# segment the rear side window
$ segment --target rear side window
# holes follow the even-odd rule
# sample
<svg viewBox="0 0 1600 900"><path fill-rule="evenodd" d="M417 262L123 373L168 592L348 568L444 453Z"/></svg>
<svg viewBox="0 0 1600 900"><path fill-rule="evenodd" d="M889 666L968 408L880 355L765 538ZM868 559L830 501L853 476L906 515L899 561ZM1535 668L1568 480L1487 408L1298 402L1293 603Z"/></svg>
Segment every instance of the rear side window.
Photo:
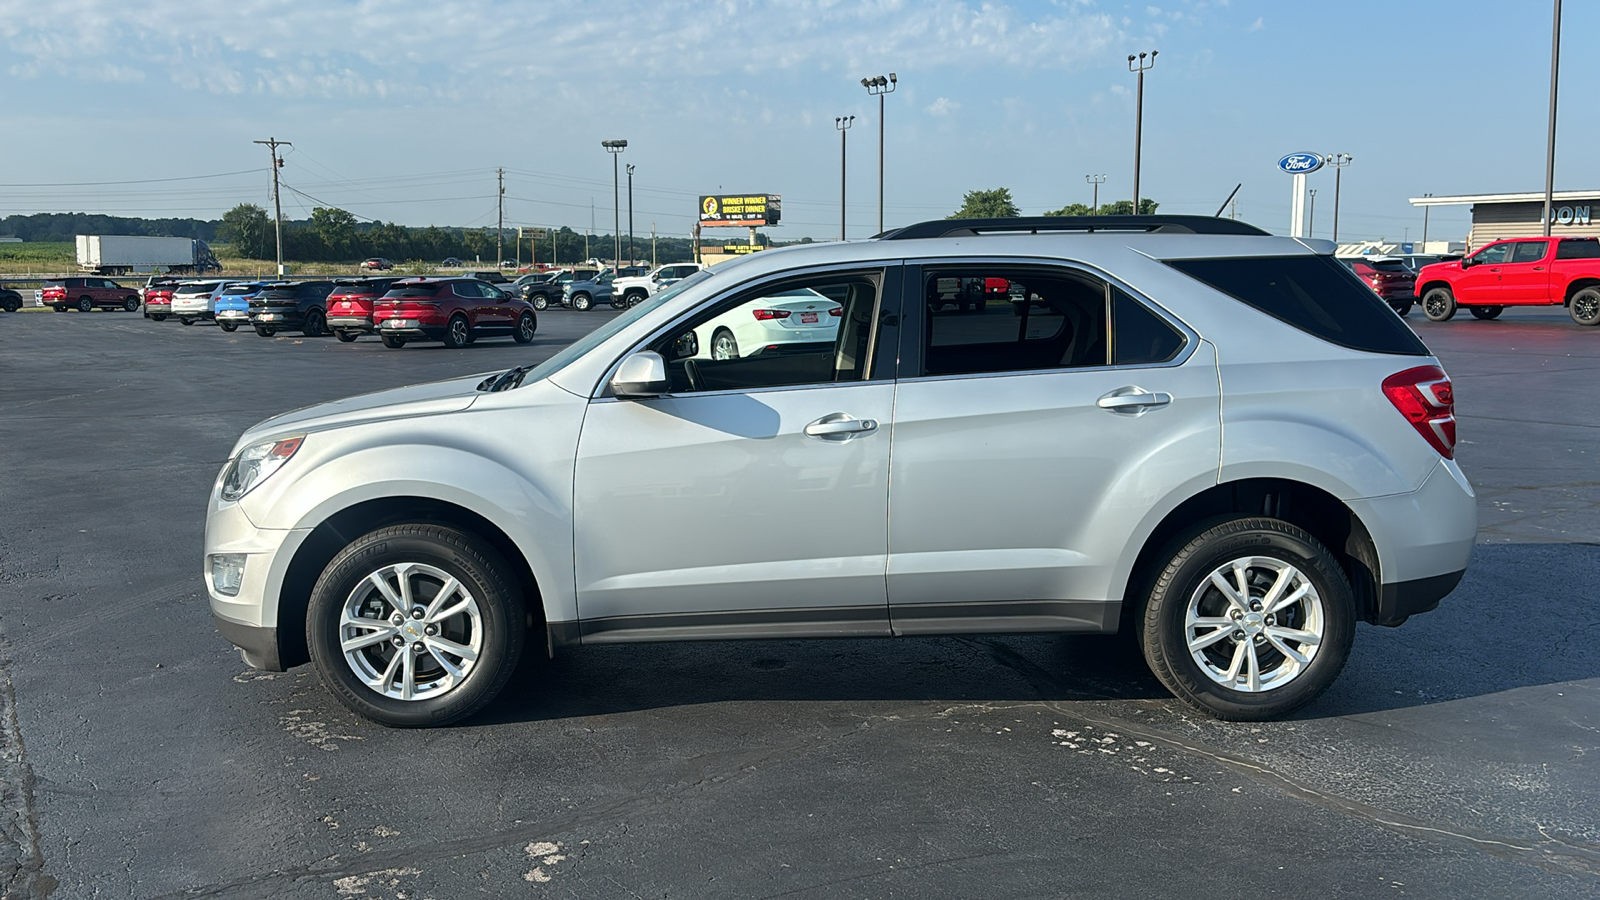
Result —
<svg viewBox="0 0 1600 900"><path fill-rule="evenodd" d="M1112 327L1112 364L1117 366L1165 363L1176 357L1183 348L1187 340L1183 334L1119 288L1112 287L1113 322Z"/></svg>
<svg viewBox="0 0 1600 900"><path fill-rule="evenodd" d="M959 375L1107 365L1106 283L1078 273L997 266L932 270L925 274L923 302L927 326L923 332L923 374L927 375Z"/></svg>
<svg viewBox="0 0 1600 900"><path fill-rule="evenodd" d="M1559 241L1555 259L1589 259L1600 258L1600 240L1592 239L1569 240Z"/></svg>
<svg viewBox="0 0 1600 900"><path fill-rule="evenodd" d="M1511 257L1509 261L1513 263L1527 263L1538 262L1544 258L1547 248L1544 241L1525 241L1516 243Z"/></svg>
<svg viewBox="0 0 1600 900"><path fill-rule="evenodd" d="M1168 260L1167 264L1215 289L1300 330L1337 345L1368 352L1410 355L1428 355L1427 348L1380 297L1329 256L1295 256L1176 260Z"/></svg>

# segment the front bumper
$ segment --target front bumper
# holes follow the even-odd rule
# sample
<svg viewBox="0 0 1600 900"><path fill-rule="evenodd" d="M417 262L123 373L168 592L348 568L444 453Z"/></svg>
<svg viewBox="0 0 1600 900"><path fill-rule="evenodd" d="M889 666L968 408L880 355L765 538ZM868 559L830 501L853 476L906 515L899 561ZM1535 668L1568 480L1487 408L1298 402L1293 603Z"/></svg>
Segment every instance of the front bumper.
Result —
<svg viewBox="0 0 1600 900"><path fill-rule="evenodd" d="M244 652L246 662L254 667L278 671L283 669L278 633L279 601L289 563L310 533L310 529L261 529L252 523L237 503L221 503L214 493L208 507L205 534L205 554L201 562L210 608L220 633ZM246 558L238 593L231 596L218 592L212 576L211 557L220 554L238 554ZM289 624L303 633L303 622Z"/></svg>
<svg viewBox="0 0 1600 900"><path fill-rule="evenodd" d="M1417 491L1349 502L1349 506L1369 532L1378 551L1381 583L1373 624L1394 626L1403 623L1409 616L1434 609L1459 582L1469 562L1477 531L1476 496L1456 462L1442 459Z"/></svg>

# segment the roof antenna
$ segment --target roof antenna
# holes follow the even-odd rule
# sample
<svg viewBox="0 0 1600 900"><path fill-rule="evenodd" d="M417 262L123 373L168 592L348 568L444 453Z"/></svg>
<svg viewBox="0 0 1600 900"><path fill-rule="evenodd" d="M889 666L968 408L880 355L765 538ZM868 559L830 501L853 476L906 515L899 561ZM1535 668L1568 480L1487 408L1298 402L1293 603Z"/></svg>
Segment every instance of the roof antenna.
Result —
<svg viewBox="0 0 1600 900"><path fill-rule="evenodd" d="M1228 206L1243 185L1241 181L1233 190L1214 215L1214 217L1220 218L1223 212Z"/></svg>

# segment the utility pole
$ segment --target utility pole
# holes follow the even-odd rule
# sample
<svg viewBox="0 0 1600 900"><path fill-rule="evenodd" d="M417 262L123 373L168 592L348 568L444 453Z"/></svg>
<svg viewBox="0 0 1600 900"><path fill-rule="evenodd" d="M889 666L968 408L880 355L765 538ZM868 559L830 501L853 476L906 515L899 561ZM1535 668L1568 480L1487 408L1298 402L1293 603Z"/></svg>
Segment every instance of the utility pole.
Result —
<svg viewBox="0 0 1600 900"><path fill-rule="evenodd" d="M497 168L498 185L497 198L498 206L497 229L497 250L495 268L499 269L504 259L503 248L503 210L505 190L503 183L504 168Z"/></svg>
<svg viewBox="0 0 1600 900"><path fill-rule="evenodd" d="M1551 66L1550 99L1549 103L1545 192L1543 210L1543 235L1547 237L1552 234L1553 188L1557 111L1557 91L1559 71L1559 57L1561 14L1561 0L1554 0Z"/></svg>
<svg viewBox="0 0 1600 900"><path fill-rule="evenodd" d="M1340 191L1342 176L1342 169L1350 164L1354 157L1347 153L1328 154L1327 163L1335 168L1336 176L1336 183L1335 204L1333 220L1333 241L1337 244L1340 203Z"/></svg>
<svg viewBox="0 0 1600 900"><path fill-rule="evenodd" d="M1087 182L1093 185L1092 204L1090 210L1091 215L1098 214L1099 207L1098 200L1098 187L1106 181L1107 175L1103 174L1085 176Z"/></svg>
<svg viewBox="0 0 1600 900"><path fill-rule="evenodd" d="M652 265L652 269L657 267L656 223L652 222L651 229Z"/></svg>
<svg viewBox="0 0 1600 900"><path fill-rule="evenodd" d="M1429 223L1429 214L1431 210L1431 205L1424 205L1424 224L1422 242L1422 253L1427 255L1427 243ZM1424 198L1434 196L1430 193L1424 193ZM1547 220L1548 218L1548 210L1547 212Z"/></svg>
<svg viewBox="0 0 1600 900"><path fill-rule="evenodd" d="M1153 66L1159 51L1150 51L1128 56L1129 72L1137 72L1136 125L1136 137L1133 190L1133 214L1138 215L1140 211L1140 187L1142 140L1142 105L1144 78L1144 73Z"/></svg>
<svg viewBox="0 0 1600 900"><path fill-rule="evenodd" d="M595 209L593 199L591 197L591 227L585 235L584 250L584 258L583 262L587 264L588 260L592 258L590 251L590 239L595 227Z"/></svg>
<svg viewBox="0 0 1600 900"><path fill-rule="evenodd" d="M629 222L629 266L633 264L635 255L634 246L633 188L633 176L635 167L632 163L626 167L628 176Z"/></svg>
<svg viewBox="0 0 1600 900"><path fill-rule="evenodd" d="M277 147L282 146L292 146L292 142L282 141L282 143L271 137L265 141L257 140L252 142L268 146L271 157L271 168L273 179L274 218L276 231L276 250L277 276L281 278L285 275L283 259L282 224L281 204L279 189L279 170L283 165L283 160L278 156Z"/></svg>
<svg viewBox="0 0 1600 900"><path fill-rule="evenodd" d="M836 130L840 132L841 142L841 207L840 211L841 221L840 241L846 240L846 157L847 130L853 125L854 115L846 117L836 117Z"/></svg>
<svg viewBox="0 0 1600 900"><path fill-rule="evenodd" d="M885 114L884 95L896 91L897 75L892 71L887 77L879 76L861 79L861 83L871 95L877 96L880 101L879 167L878 230L880 234L884 231L884 178L885 172L884 163L885 159L884 146Z"/></svg>

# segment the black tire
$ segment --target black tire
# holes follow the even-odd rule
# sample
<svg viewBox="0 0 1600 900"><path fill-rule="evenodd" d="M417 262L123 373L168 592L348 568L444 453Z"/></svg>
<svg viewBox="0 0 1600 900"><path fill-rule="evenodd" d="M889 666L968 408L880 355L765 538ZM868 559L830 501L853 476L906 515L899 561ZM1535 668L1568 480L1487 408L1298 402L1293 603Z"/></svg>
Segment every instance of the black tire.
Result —
<svg viewBox="0 0 1600 900"><path fill-rule="evenodd" d="M358 338L358 333L352 331L342 330L338 330L334 333L339 341L345 343L353 342Z"/></svg>
<svg viewBox="0 0 1600 900"><path fill-rule="evenodd" d="M471 340L471 329L470 324L465 316L458 314L450 319L442 337L442 342L447 348L458 349L465 347Z"/></svg>
<svg viewBox="0 0 1600 900"><path fill-rule="evenodd" d="M3 308L6 312L11 313L17 312L21 308L22 304L20 300L7 297L3 302Z"/></svg>
<svg viewBox="0 0 1600 900"><path fill-rule="evenodd" d="M1422 300L1423 312L1430 321L1439 322L1447 321L1455 315L1458 307L1452 292L1449 287L1436 287L1427 291Z"/></svg>
<svg viewBox="0 0 1600 900"><path fill-rule="evenodd" d="M123 309L128 312L139 312L141 300L137 296L131 295L124 299L123 305Z"/></svg>
<svg viewBox="0 0 1600 900"><path fill-rule="evenodd" d="M1467 308L1474 318L1481 320L1492 320L1498 317L1504 310L1504 306L1494 305L1489 305L1485 306L1471 306Z"/></svg>
<svg viewBox="0 0 1600 900"><path fill-rule="evenodd" d="M93 310L95 305L92 299L88 296L84 296L79 298L77 305L77 309L81 312L87 313Z"/></svg>
<svg viewBox="0 0 1600 900"><path fill-rule="evenodd" d="M712 359L717 360L738 359L739 355L738 347L735 338L728 328L718 328L714 333L711 340L710 354Z"/></svg>
<svg viewBox="0 0 1600 900"><path fill-rule="evenodd" d="M301 331L305 337L320 337L327 333L324 314L322 310L314 308L306 313Z"/></svg>
<svg viewBox="0 0 1600 900"><path fill-rule="evenodd" d="M180 322L185 326L191 326L195 323L195 319L192 317L180 317Z"/></svg>
<svg viewBox="0 0 1600 900"><path fill-rule="evenodd" d="M222 331L229 333L235 332L239 326L237 322L225 321L219 321L218 324Z"/></svg>
<svg viewBox="0 0 1600 900"><path fill-rule="evenodd" d="M516 343L525 344L531 343L537 330L537 320L533 312L524 312L519 318L513 332L513 338Z"/></svg>
<svg viewBox="0 0 1600 900"><path fill-rule="evenodd" d="M1398 316L1403 318L1410 312L1414 305L1414 300L1409 299L1404 301L1392 301L1390 304Z"/></svg>
<svg viewBox="0 0 1600 900"><path fill-rule="evenodd" d="M381 341L386 348L393 349L399 349L406 345L406 338L402 336L392 335L381 335Z"/></svg>
<svg viewBox="0 0 1600 900"><path fill-rule="evenodd" d="M168 314L160 313L153 313L148 316L154 321L159 322L165 321L168 317Z"/></svg>
<svg viewBox="0 0 1600 900"><path fill-rule="evenodd" d="M265 338L270 338L274 336L276 332L275 328L256 326L253 328L258 335Z"/></svg>
<svg viewBox="0 0 1600 900"><path fill-rule="evenodd" d="M1281 717L1308 704L1330 686L1346 663L1354 637L1356 614L1353 592L1337 560L1317 539L1298 527L1278 519L1255 517L1203 523L1168 544L1139 620L1145 658L1153 673L1174 695L1199 711L1225 720L1256 721ZM1274 582L1273 565L1298 572L1297 578L1312 589L1306 598L1275 612L1260 603ZM1250 560L1244 571L1250 611L1239 610L1209 577L1236 560ZM1268 642L1289 632L1319 631L1321 640L1291 649L1306 655L1304 663L1295 661ZM1258 657L1257 691L1248 690L1247 661L1251 655ZM1213 627L1212 631L1195 635L1200 645L1191 650L1189 629ZM1208 625L1206 619L1233 619L1240 624ZM1193 626L1188 620L1191 604L1202 619ZM1238 580L1225 577L1237 595ZM1232 660L1229 670L1221 671L1224 660ZM1273 678L1282 678L1281 685L1268 686ZM1206 669L1194 655L1206 658Z"/></svg>
<svg viewBox="0 0 1600 900"><path fill-rule="evenodd" d="M1569 314L1575 323L1589 327L1600 325L1600 288L1590 287L1579 290L1574 294L1569 303Z"/></svg>
<svg viewBox="0 0 1600 900"><path fill-rule="evenodd" d="M540 311L544 311L549 306L549 296L543 293L532 295L531 302L535 310Z"/></svg>
<svg viewBox="0 0 1600 900"><path fill-rule="evenodd" d="M624 295L623 302L623 306L630 308L637 305L647 298L648 294L646 292L638 290L631 290Z"/></svg>
<svg viewBox="0 0 1600 900"><path fill-rule="evenodd" d="M630 305L626 296L621 296L614 294L609 302L613 309L620 310L624 310Z"/></svg>
<svg viewBox="0 0 1600 900"><path fill-rule="evenodd" d="M580 293L572 296L571 301L573 309L579 311L588 311L592 306L592 299L590 295L586 293Z"/></svg>
<svg viewBox="0 0 1600 900"><path fill-rule="evenodd" d="M490 545L471 534L437 525L410 524L385 527L356 539L330 561L312 591L305 628L312 661L324 683L341 703L361 716L390 727L437 727L460 721L486 706L504 687L519 663L527 632L522 592L508 565ZM410 585L418 607L427 607L440 589L440 575L456 580L462 592L442 601L447 610L471 599L478 616L464 611L436 624L411 612L398 629L390 627L396 612L369 579L403 563L419 564L435 571L415 570ZM414 647L424 648L410 656L422 666L411 681L438 677L419 686L439 689L437 696L409 699L385 696L365 681L355 666L368 668L374 681L382 677L387 688L404 675L404 667L385 677L397 654L411 653ZM382 639L347 656L341 644L348 637L380 633L390 630L404 642L399 648ZM437 649L438 640L477 645L475 660ZM373 623L370 627L341 625L348 606ZM456 656L453 665L464 671L457 682L441 664L443 656ZM420 634L430 626L433 634Z"/></svg>

